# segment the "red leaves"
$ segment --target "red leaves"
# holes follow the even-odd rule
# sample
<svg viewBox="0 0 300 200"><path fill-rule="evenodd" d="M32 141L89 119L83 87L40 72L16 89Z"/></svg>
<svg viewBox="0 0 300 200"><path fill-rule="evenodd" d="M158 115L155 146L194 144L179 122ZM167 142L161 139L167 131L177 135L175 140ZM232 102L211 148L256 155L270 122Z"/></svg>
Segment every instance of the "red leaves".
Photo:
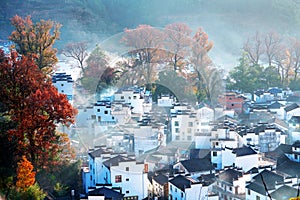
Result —
<svg viewBox="0 0 300 200"><path fill-rule="evenodd" d="M8 109L7 113L11 119L17 123L17 127L14 129L7 132L9 134L9 138L18 142L18 151L29 158L35 166L42 167L51 163L52 157L56 158L60 148L60 139L55 132L56 124L61 123L68 125L73 122L76 111L67 100L66 96L58 93L57 89L52 84L49 78L35 65L33 60L23 56L17 59L16 55L13 51L7 62L0 62L0 94L1 92L0 100Z"/></svg>

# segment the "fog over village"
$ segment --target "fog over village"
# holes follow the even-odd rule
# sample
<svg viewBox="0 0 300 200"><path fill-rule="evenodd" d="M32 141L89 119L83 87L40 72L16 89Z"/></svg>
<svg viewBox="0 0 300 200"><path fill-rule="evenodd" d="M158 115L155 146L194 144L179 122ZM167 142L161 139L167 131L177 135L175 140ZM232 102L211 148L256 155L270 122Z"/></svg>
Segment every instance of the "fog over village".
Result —
<svg viewBox="0 0 300 200"><path fill-rule="evenodd" d="M247 2L236 0L168 0L164 1L128 0L53 0L49 2L38 0L14 1L4 0L0 4L0 193L0 199L117 200L141 199L196 200L264 200L300 199L300 6L300 0L255 0Z"/></svg>

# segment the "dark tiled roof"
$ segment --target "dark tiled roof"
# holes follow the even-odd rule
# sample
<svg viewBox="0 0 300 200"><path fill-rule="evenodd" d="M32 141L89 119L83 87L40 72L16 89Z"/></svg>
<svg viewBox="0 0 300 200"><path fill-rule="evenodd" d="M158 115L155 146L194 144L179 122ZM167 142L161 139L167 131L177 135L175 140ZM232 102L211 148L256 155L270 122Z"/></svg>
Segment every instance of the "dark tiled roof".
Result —
<svg viewBox="0 0 300 200"><path fill-rule="evenodd" d="M88 193L89 196L105 196L105 198L109 198L115 200L122 200L124 196L125 195L118 192L108 188L104 187L103 187L101 188L100 188L93 190Z"/></svg>
<svg viewBox="0 0 300 200"><path fill-rule="evenodd" d="M232 153L233 151L234 155L235 153L237 157L250 155L257 154L251 147L249 147L243 146L245 147L237 148L233 149Z"/></svg>
<svg viewBox="0 0 300 200"><path fill-rule="evenodd" d="M298 104L294 103L292 104L291 104L285 107L284 109L287 113L288 112L295 109L299 107Z"/></svg>
<svg viewBox="0 0 300 200"><path fill-rule="evenodd" d="M185 191L185 188L191 188L192 182L191 180L184 176L180 175L179 175L175 177L169 181L170 183L174 185L178 188L183 191Z"/></svg>
<svg viewBox="0 0 300 200"><path fill-rule="evenodd" d="M158 175L153 177L154 180L161 185L163 185L167 183L168 181L168 177L162 174L160 174Z"/></svg>
<svg viewBox="0 0 300 200"><path fill-rule="evenodd" d="M294 147L299 148L300 146L300 141L298 141L294 142L295 143L291 146Z"/></svg>
<svg viewBox="0 0 300 200"><path fill-rule="evenodd" d="M117 166L119 163L120 162L135 161L135 159L129 158L121 155L117 155L119 156L116 156L110 159L105 161L106 162L103 162L104 165L109 168L111 166Z"/></svg>
<svg viewBox="0 0 300 200"><path fill-rule="evenodd" d="M273 103L267 106L268 109L278 109L282 107L283 105L276 101L276 102Z"/></svg>
<svg viewBox="0 0 300 200"><path fill-rule="evenodd" d="M181 161L180 162L186 169L187 171L191 173L192 172L198 172L212 170L213 168L211 161L205 158L201 159L192 159Z"/></svg>
<svg viewBox="0 0 300 200"><path fill-rule="evenodd" d="M283 176L281 176L277 174L274 172L267 170L265 170L263 171L257 175L253 177L254 182L261 185L262 186L264 185L263 182L266 184L267 189L274 189L275 187L275 183L278 182L283 182L284 179Z"/></svg>
<svg viewBox="0 0 300 200"><path fill-rule="evenodd" d="M285 161L284 159L282 159L277 161L277 166L276 170L279 172L290 175L291 176L295 176L296 174L299 178L300 176L300 164L299 162L295 162L290 160L286 157Z"/></svg>
<svg viewBox="0 0 300 200"><path fill-rule="evenodd" d="M273 192L272 191L271 196L273 199L280 200L285 200L285 199L287 200L293 197L297 197L297 189L294 188L286 185L283 185L283 186L279 188Z"/></svg>
<svg viewBox="0 0 300 200"><path fill-rule="evenodd" d="M251 174L255 173L259 173L258 168L256 167L254 167L252 168L246 172L249 173L253 173Z"/></svg>
<svg viewBox="0 0 300 200"><path fill-rule="evenodd" d="M89 153L89 154L92 158L99 157L103 154L108 154L112 152L106 149L100 148L98 149L97 149Z"/></svg>
<svg viewBox="0 0 300 200"><path fill-rule="evenodd" d="M266 152L265 155L267 158L270 158L274 160L278 160L282 155L283 157L286 153L288 154L292 153L292 149L291 145L285 144L280 144L274 151Z"/></svg>
<svg viewBox="0 0 300 200"><path fill-rule="evenodd" d="M276 88L270 88L268 91L269 93L274 94L282 93L282 89Z"/></svg>
<svg viewBox="0 0 300 200"><path fill-rule="evenodd" d="M296 96L290 96L285 100L288 102L300 102L300 97Z"/></svg>
<svg viewBox="0 0 300 200"><path fill-rule="evenodd" d="M295 123L299 124L300 122L300 116L292 116L290 120L289 119L289 123Z"/></svg>
<svg viewBox="0 0 300 200"><path fill-rule="evenodd" d="M262 95L264 92L263 90L258 90L257 92L256 90L254 94L258 96Z"/></svg>
<svg viewBox="0 0 300 200"><path fill-rule="evenodd" d="M278 182L283 182L283 177L273 172L268 170L265 170L253 177L253 181L248 185L245 187L247 188L263 195L266 195L266 190L264 184L264 182L268 191L271 190L275 189L275 183Z"/></svg>
<svg viewBox="0 0 300 200"><path fill-rule="evenodd" d="M228 169L220 173L218 177L220 179L218 180L224 181L228 183L233 184L233 181L238 179L238 178L242 176L242 172L238 171L234 169Z"/></svg>

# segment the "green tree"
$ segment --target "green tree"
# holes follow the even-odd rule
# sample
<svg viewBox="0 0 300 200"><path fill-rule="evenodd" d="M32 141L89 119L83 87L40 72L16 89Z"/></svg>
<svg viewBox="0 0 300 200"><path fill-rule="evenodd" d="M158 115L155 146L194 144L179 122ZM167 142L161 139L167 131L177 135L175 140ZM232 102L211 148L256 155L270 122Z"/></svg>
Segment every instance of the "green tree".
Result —
<svg viewBox="0 0 300 200"><path fill-rule="evenodd" d="M229 76L227 79L227 88L231 90L237 90L243 92L248 92L252 93L254 90L258 89L265 88L265 78L262 76L264 71L262 66L254 64L254 65L251 64L245 52L239 60L239 65L229 72Z"/></svg>

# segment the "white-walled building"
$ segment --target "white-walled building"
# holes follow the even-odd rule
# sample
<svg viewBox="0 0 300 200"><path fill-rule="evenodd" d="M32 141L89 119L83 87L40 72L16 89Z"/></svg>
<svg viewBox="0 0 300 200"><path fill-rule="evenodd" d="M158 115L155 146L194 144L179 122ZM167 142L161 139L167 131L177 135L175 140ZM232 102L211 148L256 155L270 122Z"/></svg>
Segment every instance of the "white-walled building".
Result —
<svg viewBox="0 0 300 200"><path fill-rule="evenodd" d="M259 163L259 156L253 149L249 147L243 146L244 147L236 148L229 148L227 147L222 150L222 169L223 169L227 166L235 166L242 169L242 170L246 172L247 171L254 167L258 167Z"/></svg>
<svg viewBox="0 0 300 200"><path fill-rule="evenodd" d="M61 73L55 73L52 77L52 84L57 88L58 92L66 95L68 100L73 104L74 87L74 83L72 79L71 75L69 75L64 72L59 72Z"/></svg>
<svg viewBox="0 0 300 200"><path fill-rule="evenodd" d="M294 103L293 104L287 105L284 109L285 113L284 111L284 120L288 121L294 116L300 116L300 106L298 104Z"/></svg>
<svg viewBox="0 0 300 200"><path fill-rule="evenodd" d="M208 186L190 177L182 176L183 175L179 175L169 180L169 200L176 200L174 199L181 200L186 200L205 199L212 199L209 196Z"/></svg>

